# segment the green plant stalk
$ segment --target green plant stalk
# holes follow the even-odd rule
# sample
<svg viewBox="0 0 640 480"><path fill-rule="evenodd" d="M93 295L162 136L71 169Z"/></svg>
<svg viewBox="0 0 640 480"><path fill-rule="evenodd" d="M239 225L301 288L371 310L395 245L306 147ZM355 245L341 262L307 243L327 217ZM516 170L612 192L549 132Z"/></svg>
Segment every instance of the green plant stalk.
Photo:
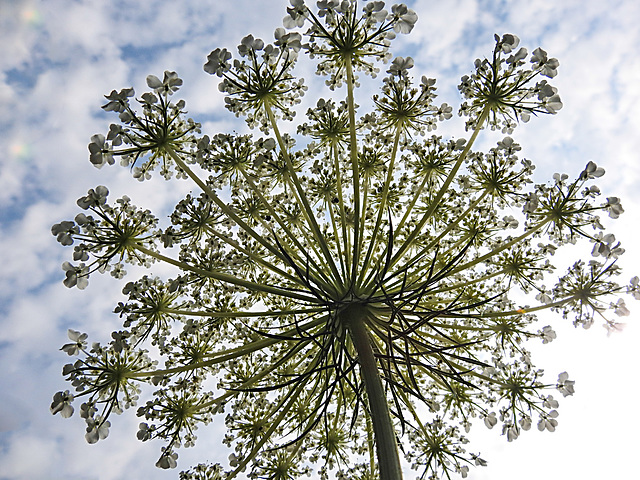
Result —
<svg viewBox="0 0 640 480"><path fill-rule="evenodd" d="M484 255L471 261L457 267L449 272L450 275L457 273L481 263L495 255L496 255L509 248L535 233L541 229L553 219L550 214L547 217L536 224L519 236Z"/></svg>
<svg viewBox="0 0 640 480"><path fill-rule="evenodd" d="M216 193L189 168L170 145L163 146L165 152L169 154L176 163L178 167L184 171L202 190L226 215L248 234L269 250L273 254L284 262L287 261L279 250L264 239L261 235L256 232L233 211L224 201L220 199Z"/></svg>
<svg viewBox="0 0 640 480"><path fill-rule="evenodd" d="M425 255L450 231L459 224L459 222L469 214L476 206L482 202L489 192L486 189L477 199L473 201L465 211L455 221L451 222L448 226L437 238L432 241L417 254L405 262L403 268L416 263ZM365 290L370 290L372 283L374 283L374 276L379 270L381 259L385 258L386 248L382 255L380 255L374 267L370 269L366 279L364 280ZM404 226L405 221L416 202L427 180L426 176L420 188L414 197L405 214L401 221L396 228L396 232L399 232ZM442 193L442 188L440 192Z"/></svg>
<svg viewBox="0 0 640 480"><path fill-rule="evenodd" d="M231 275L210 270L206 270L195 267L153 251L137 243L133 243L131 247L155 259L175 266L183 270L190 271L202 276L244 287L253 292L259 292L270 293L289 298L301 300L313 303L317 303L317 298L307 296L291 291L283 290L272 286L260 284L235 277Z"/></svg>
<svg viewBox="0 0 640 480"><path fill-rule="evenodd" d="M519 236L482 256L474 259L449 271L447 275L452 275L460 272L466 269L472 268L476 265L483 262L509 248L517 244L521 241L535 233L544 227L548 223L553 220L551 216L547 216L545 219L536 224ZM390 286L387 293L392 293L398 291ZM465 239L462 239L451 248L455 248ZM449 288L437 290L440 292L451 290ZM489 278L503 272L503 271L490 275ZM422 285L419 284L413 288L418 288ZM412 261L415 262L416 255ZM468 284L476 283L472 281Z"/></svg>
<svg viewBox="0 0 640 480"><path fill-rule="evenodd" d="M393 174L398 147L401 135L403 123L401 119L396 126L396 130L390 161L388 167L387 177L385 181L382 197L378 210L378 214L374 228L371 234L371 238L360 275L357 283L361 283L363 278L366 273L366 265L368 265L372 254L378 242L378 233L386 205L387 197ZM379 264L379 260L376 264L376 268ZM362 236L364 239L364 231ZM380 258L384 258L383 254ZM376 271L375 267L372 271Z"/></svg>
<svg viewBox="0 0 640 480"><path fill-rule="evenodd" d="M379 470L380 474L380 480L402 480L402 474L395 431L391 417L385 393L374 354L370 337L364 323L367 315L366 309L358 305L352 305L339 314L349 330L351 340L356 350L362 378L366 391L369 404L369 411L374 431Z"/></svg>
<svg viewBox="0 0 640 480"><path fill-rule="evenodd" d="M340 282L340 274L335 263L325 239L315 218L314 212L310 205L298 178L277 125L276 119L269 103L264 102L263 105L269 119L289 171L291 180L295 188L294 191L303 208L302 211L325 257L327 264L331 271L336 282Z"/></svg>
<svg viewBox="0 0 640 480"><path fill-rule="evenodd" d="M361 232L360 231L360 207L359 165L358 158L358 149L356 133L355 107L354 94L354 81L351 54L345 55L345 66L347 77L347 100L349 117L350 135L350 156L352 168L354 205L354 223L353 252L352 271L350 277L350 284L356 280L359 255L360 239Z"/></svg>
<svg viewBox="0 0 640 480"><path fill-rule="evenodd" d="M399 223L396 228L399 232L403 228L405 223L409 217L412 212L424 189L424 188L429 180L429 176L425 175L420 185L408 206L403 217Z"/></svg>
<svg viewBox="0 0 640 480"><path fill-rule="evenodd" d="M338 254L343 277L346 278L346 273L345 254L343 254L341 246L341 239L336 221L334 210L333 206L328 202L327 209L331 222L333 230L336 243L336 247Z"/></svg>
<svg viewBox="0 0 640 480"><path fill-rule="evenodd" d="M489 113L489 109L485 107L479 118L473 133L459 157L455 165L450 172L446 180L441 187L438 193L419 223L404 243L395 254L391 261L391 267L400 259L406 250L410 247L417 236L422 230L423 226L435 211L450 185L453 181L459 169L470 150L485 122Z"/></svg>
<svg viewBox="0 0 640 480"><path fill-rule="evenodd" d="M336 176L336 184L339 206L341 222L342 236L344 248L344 255L341 254L341 261L344 265L345 273L343 278L348 278L347 266L351 264L351 252L350 239L345 220L345 209L343 196L341 171L340 167L339 154L337 149L337 145L332 145L332 153L334 161L334 169ZM332 213L332 208L330 205L329 209ZM338 244L338 238L336 235L336 241Z"/></svg>
<svg viewBox="0 0 640 480"><path fill-rule="evenodd" d="M192 311L170 308L164 308L159 311L159 313L180 315L187 316L200 316L212 318L231 318L264 317L286 315L297 315L309 313L318 313L326 310L323 308L292 310L271 311L255 312L254 311L248 312L239 311L237 312L225 312L203 311Z"/></svg>
<svg viewBox="0 0 640 480"><path fill-rule="evenodd" d="M480 318L492 318L504 316L509 316L520 315L539 311L551 308L554 308L562 306L567 303L578 298L576 294L567 298L550 303L546 304L539 305L535 307L525 307L515 310L504 312L497 312L478 314L477 317Z"/></svg>
<svg viewBox="0 0 640 480"><path fill-rule="evenodd" d="M363 213L360 220L360 246L358 251L362 252L363 245L365 237L365 232L366 214L368 207L370 186L371 182L369 177L365 175L364 180L362 187L362 197L361 210ZM356 261L362 264L362 269L359 275L361 277L365 269L366 262L359 259ZM360 287L361 283L359 278L355 283L358 287L358 291L361 292Z"/></svg>
<svg viewBox="0 0 640 480"><path fill-rule="evenodd" d="M369 455L369 466L372 476L375 471L375 458L374 447L373 428L370 417L366 415L366 422L367 440Z"/></svg>
<svg viewBox="0 0 640 480"><path fill-rule="evenodd" d="M282 341L281 339L266 338L231 349L221 351L211 355L211 359L183 366L160 370L144 372L136 372L128 375L127 378L143 378L181 373L212 366L216 364L246 355L252 352L260 350ZM297 328L288 330L280 335L295 335L319 325L326 321L326 317L321 317Z"/></svg>
<svg viewBox="0 0 640 480"><path fill-rule="evenodd" d="M460 221L468 217L490 192L486 189L479 197L474 200L464 212L458 216L458 218L449 224L446 229L443 230L440 235L431 241L417 256L418 258L424 253L431 250L443 237L460 223Z"/></svg>
<svg viewBox="0 0 640 480"><path fill-rule="evenodd" d="M291 275L267 261L261 256L257 255L257 254L246 249L233 239L228 236L223 234L208 226L203 228L205 228L207 232L231 246L236 250L246 255L252 260L264 266L275 273L295 283L299 283L299 279Z"/></svg>
<svg viewBox="0 0 640 480"><path fill-rule="evenodd" d="M269 439L273 433L280 425L291 408L298 399L298 397L304 386L301 382L299 385L289 391L283 400L273 407L271 419L279 410L280 414L272 420L269 428L258 442L256 442L254 447L249 454L245 457L237 468L226 477L226 479L230 480L236 477L238 473L242 472L250 461L253 460L262 447Z"/></svg>
<svg viewBox="0 0 640 480"><path fill-rule="evenodd" d="M463 288L482 282L501 275L507 274L508 270L509 269L505 268L500 270L490 273L478 278L465 282L454 284L447 287L440 288L436 290L430 291L430 295L435 295Z"/></svg>
<svg viewBox="0 0 640 480"><path fill-rule="evenodd" d="M200 409L205 409L220 403L228 398L238 394L242 390L250 389L256 383L269 374L275 371L283 364L290 359L302 349L309 342L305 341L306 342L300 342L289 350L289 351L276 362L261 372L256 374L236 388L227 390L225 393L210 401L200 405Z"/></svg>
<svg viewBox="0 0 640 480"><path fill-rule="evenodd" d="M255 185L251 178L243 171L242 172L244 179L268 210L270 215L271 215L290 240L292 240L300 252L306 252L306 250L295 235L289 229L270 203L266 200L260 191ZM317 257L320 258L320 255L316 248L316 244L305 229L299 228L300 232L304 235L309 245L313 250ZM308 256L305 260L308 260L315 268L314 270L323 274L323 269L319 268L312 256ZM295 254L295 258L299 263L299 265L303 265L304 261L299 258L298 255L293 252L286 252L293 257ZM330 288L329 283L323 283L326 288ZM265 230L269 230L268 225L264 224ZM329 279L323 275L325 281L329 282ZM315 283L322 283L317 280L314 278ZM272 234L277 237L277 235L272 230ZM284 246L284 242L279 240L282 245Z"/></svg>

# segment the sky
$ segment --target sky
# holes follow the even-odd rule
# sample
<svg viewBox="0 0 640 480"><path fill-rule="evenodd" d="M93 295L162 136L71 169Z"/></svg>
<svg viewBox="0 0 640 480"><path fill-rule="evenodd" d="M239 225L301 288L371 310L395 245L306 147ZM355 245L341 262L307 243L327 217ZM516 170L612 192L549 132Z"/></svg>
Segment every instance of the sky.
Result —
<svg viewBox="0 0 640 480"><path fill-rule="evenodd" d="M283 0L216 2L192 0L113 0L0 0L0 311L0 480L160 479L177 478L177 470L162 471L154 467L162 444L135 440L138 419L131 410L113 420L109 439L90 446L84 441L84 423L77 415L67 420L49 413L53 393L69 388L60 372L68 357L60 350L68 328L90 333L89 340L107 341L119 318L110 313L121 298L122 281L94 274L88 290L65 289L60 265L72 255L50 233L51 225L76 216L76 199L98 185L108 185L113 199L126 193L139 205L165 212L191 187L184 182L135 182L128 170L115 166L96 170L88 161L87 145L92 134L107 131L112 118L100 109L106 93L132 86L142 93L147 75L175 69L185 81L180 93L191 116L202 123L204 133L243 131L247 128L224 109L216 80L201 70L208 53L218 47L232 49L249 33L269 41L282 22L287 3ZM621 283L640 273L640 187L640 81L639 30L640 5L637 1L552 0L416 0L407 3L420 17L412 34L399 37L392 47L393 55L414 57L414 74L438 78L439 99L457 108L461 101L456 88L461 76L470 72L475 58L491 54L494 33L515 33L530 51L540 46L560 61L559 75L551 83L558 88L565 106L558 115L535 118L512 134L523 147L523 154L537 165L535 180L544 183L555 171L576 175L592 160L608 172L597 182L605 196L620 196L626 213L609 228L627 251L620 261L624 269ZM542 325L551 324L560 337L549 345L532 345L534 364L554 374L567 370L576 384L576 394L561 401L558 430L553 433L531 430L509 444L498 430L472 429L470 451L480 452L490 465L473 469L468 478L482 480L579 478L583 480L632 477L635 473L640 420L637 414L640 304L626 300L631 312L624 331L610 336L601 325L577 330L552 312L541 316ZM180 450L180 469L204 460L224 462L229 453L220 442L224 425L218 420L200 432L196 448ZM307 63L298 70L312 89L322 87L322 79L313 78L313 64ZM441 134L463 135L463 122L457 118L442 129ZM363 92L374 92L381 79L362 78ZM577 245L571 255L589 259L590 246ZM488 133L479 143L490 146L500 139ZM300 106L306 110L312 97Z"/></svg>

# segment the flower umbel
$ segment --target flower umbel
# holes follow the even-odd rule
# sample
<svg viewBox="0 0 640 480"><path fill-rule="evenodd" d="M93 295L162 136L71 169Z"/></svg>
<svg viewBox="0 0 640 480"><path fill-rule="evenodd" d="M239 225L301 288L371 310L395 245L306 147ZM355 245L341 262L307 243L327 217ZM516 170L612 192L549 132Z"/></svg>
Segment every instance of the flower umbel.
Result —
<svg viewBox="0 0 640 480"><path fill-rule="evenodd" d="M530 59L531 66L526 67L527 50L523 47L512 53L521 40L516 36L509 33L501 37L495 36L496 44L491 60L475 60L476 72L470 76L464 76L458 88L467 100L460 108L460 115L469 116L468 128L472 128L482 112L488 110L489 114L489 123L492 129L502 128L502 133L511 133L519 120L527 123L531 116L541 113L556 114L562 107L562 103L555 87L550 86L544 78L534 84L533 80L539 76L551 78L556 76L559 63L555 58L548 59L545 51L539 48L534 51ZM511 52L507 59L503 56Z"/></svg>
<svg viewBox="0 0 640 480"><path fill-rule="evenodd" d="M409 7L371 1L360 10L357 1L320 0L312 11L302 0L292 0L283 24L288 30L307 27L302 33L277 28L271 45L249 34L241 40L236 57L219 47L209 54L203 70L219 78L227 109L246 120L257 135L230 133L200 134L200 124L185 117L185 102L171 100L183 82L174 71L146 78L149 90L137 98L141 113L132 107L133 88L110 93L103 108L120 116L106 135L95 134L89 146L90 162L99 168L120 158L138 180L149 179L153 171L193 182L194 191L178 201L166 224L126 196L110 202L108 188L99 185L77 201L82 212L50 229L62 246L73 246L73 262L64 262L65 286L86 289L90 275L107 271L122 279L125 264L175 268L173 278L145 276L124 286L125 299L114 308L123 322L107 345L88 344L86 334L70 329L62 351L79 359L62 370L75 390L55 393L50 410L66 418L73 414L72 402L79 396L89 444L106 438L114 415L137 404L146 387L156 390L138 407L138 440L165 440L157 466L172 469L178 464L178 448L194 446L198 427L216 420L226 426L227 465L199 465L179 474L181 479L233 479L244 471L249 478L290 480L313 473L322 478L401 480L405 463L418 471L422 478L467 477L471 467L488 463L476 453L466 453L467 433L478 418L512 442L535 423L541 432L558 428L558 404L548 390L572 396L575 385L566 372L549 381L533 363L526 341L552 342L557 336L552 327L536 325L537 312L554 311L587 328L600 317L609 332L623 328L607 315L626 316L630 312L620 293L640 298L638 276L625 287L616 283L623 247L599 222L603 211L615 220L624 212L618 196L598 201L600 190L593 183L605 170L591 161L573 177L557 173L549 183L533 183L534 163L519 156L522 148L510 135L519 122L542 113L556 114L562 105L555 88L539 77L555 78L559 63L538 47L530 58L514 34L498 35L491 60L476 61L475 72L461 81L468 137L446 140L429 132L454 116L448 103L435 104L435 80L425 75L416 83L410 73L415 67L412 57L391 57L388 47L397 33L410 33L418 17ZM292 120L307 86L293 72L302 52L317 60L318 74L327 75L331 97L318 99L297 128L283 132L282 120ZM376 76L379 60L388 64L380 93L363 107L356 105L357 70ZM553 254L584 243L594 259L577 261L565 274L555 274ZM485 152L473 151L479 135L495 135L494 147Z"/></svg>

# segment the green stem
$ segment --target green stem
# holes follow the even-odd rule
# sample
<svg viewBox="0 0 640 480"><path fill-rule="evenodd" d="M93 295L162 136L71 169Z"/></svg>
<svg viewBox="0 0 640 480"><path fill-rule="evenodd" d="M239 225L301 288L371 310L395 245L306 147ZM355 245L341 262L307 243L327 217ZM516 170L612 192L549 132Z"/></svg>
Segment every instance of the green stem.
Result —
<svg viewBox="0 0 640 480"><path fill-rule="evenodd" d="M195 370L200 368L209 367L225 361L240 357L262 349L283 341L281 338L265 338L234 348L221 351L211 355L215 357L208 360L172 368L147 372L136 372L128 375L128 378L144 378L182 373ZM280 336L298 335L302 332L310 329L322 323L326 322L326 317L323 316L306 324L296 328L283 332Z"/></svg>
<svg viewBox="0 0 640 480"><path fill-rule="evenodd" d="M396 228L399 231L401 231L405 223L411 214L425 187L430 178L429 175L425 174L423 179L420 185L417 189L403 216L402 220L398 224Z"/></svg>
<svg viewBox="0 0 640 480"><path fill-rule="evenodd" d="M229 236L218 231L207 225L205 228L207 232L229 245L239 252L243 253L253 261L264 266L273 272L295 283L299 283L299 279L291 275L267 261L264 257L257 254L241 246L239 243Z"/></svg>
<svg viewBox="0 0 640 480"><path fill-rule="evenodd" d="M430 291L430 295L435 295L447 292L454 290L458 290L475 284L484 282L503 274L505 274L509 271L505 268L485 275L472 280L462 282L445 287L439 288L436 290Z"/></svg>
<svg viewBox="0 0 640 480"><path fill-rule="evenodd" d="M484 123L488 116L490 110L485 107L479 118L473 133L448 176L435 197L432 201L419 223L395 254L390 264L394 265L402 256L406 250L410 247L417 236L421 233L422 229L427 221L436 210L439 205L442 198L455 178L459 169L469 152L479 133L482 128Z"/></svg>
<svg viewBox="0 0 640 480"><path fill-rule="evenodd" d="M306 253L307 249L303 246L295 235L289 229L270 203L264 197L260 191L255 185L251 178L243 170L242 173L247 183L265 206L268 210L270 214L287 236L296 246L300 252ZM323 269L319 267L312 256L307 255L305 259L315 267L312 271L319 272L326 281L321 283L318 278L313 278L314 283L323 285L329 292L333 287L330 285L329 280L323 273ZM317 257L320 258L319 252L317 252L315 239L309 237L308 232L303 228L298 229L306 239L309 245L313 250ZM295 252L288 251L287 253L296 259L299 265L304 265L306 262L299 258ZM284 248L284 240L278 239L278 240ZM273 235L278 238L275 232L271 231ZM269 230L269 226L264 228Z"/></svg>
<svg viewBox="0 0 640 480"><path fill-rule="evenodd" d="M386 179L379 207L376 222L372 232L368 250L367 251L360 276L358 280L359 284L361 282L366 272L366 267L369 263L370 258L376 247L378 242L378 234L386 206L388 193L392 178L395 165L395 160L401 135L403 122L400 120L396 126L396 131ZM379 261L378 261L372 271L376 271L379 264ZM382 254L380 258L385 258ZM364 231L362 236L364 237Z"/></svg>
<svg viewBox="0 0 640 480"><path fill-rule="evenodd" d="M477 317L482 318L492 318L504 316L509 316L520 315L539 311L551 308L559 307L571 301L576 299L576 295L551 303L539 305L535 307L530 307L522 308L515 310L504 312L500 312L486 313L477 315Z"/></svg>
<svg viewBox="0 0 640 480"><path fill-rule="evenodd" d="M350 277L350 283L356 280L359 255L360 239L361 232L360 231L360 199L359 176L358 147L357 143L356 130L353 69L350 54L345 57L345 66L347 77L347 100L349 117L350 137L350 156L352 167L354 207L354 225L353 254L352 271Z"/></svg>
<svg viewBox="0 0 640 480"><path fill-rule="evenodd" d="M346 223L346 218L344 200L343 196L342 183L339 153L337 149L337 145L333 145L332 149L334 161L334 169L337 181L336 182L337 191L339 203L339 208L343 241L344 249L345 253L344 253L346 268L351 264L351 253L350 238ZM350 272L346 272L344 279L349 277Z"/></svg>
<svg viewBox="0 0 640 480"><path fill-rule="evenodd" d="M342 252L341 244L340 240L341 240L336 221L335 217L334 208L332 204L329 201L327 207L333 230L336 243L336 247L338 254L341 268L344 278L347 278L346 269L345 256ZM346 233L343 237L346 238Z"/></svg>
<svg viewBox="0 0 640 480"><path fill-rule="evenodd" d="M299 395L304 387L304 383L301 383L290 390L285 396L272 410L271 415L268 415L271 419L268 430L264 434L260 440L256 442L254 447L251 451L242 461L238 467L225 478L228 480L235 478L237 474L243 471L248 463L253 460L263 446L280 425L292 407L298 399ZM279 412L281 413L274 418L274 415Z"/></svg>
<svg viewBox="0 0 640 480"><path fill-rule="evenodd" d="M208 278L212 278L217 280L235 285L241 286L252 292L259 292L270 293L285 297L315 303L319 302L317 298L312 297L291 291L282 289L268 285L256 283L227 274L211 270L206 270L192 266L178 260L163 255L153 251L137 243L133 243L131 246L144 254L161 261L175 266L183 270L189 271Z"/></svg>
<svg viewBox="0 0 640 480"><path fill-rule="evenodd" d="M316 240L324 255L328 266L332 273L336 282L340 282L341 277L328 246L315 218L314 212L310 205L298 178L288 153L286 146L278 128L276 120L270 105L266 101L264 107L271 124L290 175L289 176L295 188L294 192L302 206L302 211Z"/></svg>
<svg viewBox="0 0 640 480"><path fill-rule="evenodd" d="M287 361L294 357L297 353L311 341L309 340L299 342L276 362L270 365L265 370L255 374L239 386L229 390L218 397L208 402L201 404L199 408L203 411L212 406L218 404L235 395L243 391L251 388L263 378L269 374L275 371Z"/></svg>
<svg viewBox="0 0 640 480"><path fill-rule="evenodd" d="M241 311L235 312L196 311L192 311L169 308L161 309L160 313L171 314L186 316L200 316L214 318L232 318L263 317L287 315L292 315L323 312L326 309L322 308L293 310L270 311L256 312L245 312Z"/></svg>
<svg viewBox="0 0 640 480"><path fill-rule="evenodd" d="M548 223L554 219L550 215L519 236L484 255L457 267L448 273L450 276L483 262L488 259L517 244L523 240L541 229Z"/></svg>
<svg viewBox="0 0 640 480"><path fill-rule="evenodd" d="M443 230L439 236L434 239L417 254L410 259L407 260L402 267L399 267L399 270L406 269L411 266L417 264L424 256L433 251L433 247L450 231L458 225L460 221L468 216L484 199L489 192L485 190L476 200L472 202L466 210L454 221L449 223L446 229ZM365 282L367 286L365 290L369 291L375 283L374 280L375 273L379 271L379 266L381 261L385 256L384 254L379 256L375 266L370 272ZM394 284L392 283L386 287L390 293ZM402 279L400 279L395 283L402 283ZM454 246L451 250L452 250L456 247Z"/></svg>
<svg viewBox="0 0 640 480"><path fill-rule="evenodd" d="M284 262L287 262L281 252L274 246L265 240L264 237L256 232L245 222L204 182L189 168L175 151L168 145L163 148L172 158L176 162L177 166L185 172L202 190L227 216L248 234L268 249L271 253Z"/></svg>
<svg viewBox="0 0 640 480"><path fill-rule="evenodd" d="M477 199L473 201L465 211L454 221L449 223L446 229L443 230L440 235L431 241L422 251L418 256L419 256L424 252L431 250L446 234L457 226L460 222L462 220L468 217L484 199L490 192L486 189Z"/></svg>
<svg viewBox="0 0 640 480"><path fill-rule="evenodd" d="M371 340L365 325L367 313L366 309L358 305L352 305L340 313L349 331L351 339L357 353L359 365L369 404L369 411L374 431L380 476L380 480L402 480L402 474L395 431L389 409L385 393L374 354Z"/></svg>
<svg viewBox="0 0 640 480"><path fill-rule="evenodd" d="M374 448L373 427L371 421L371 416L366 416L367 439L369 456L369 466L372 477L375 470L375 455Z"/></svg>

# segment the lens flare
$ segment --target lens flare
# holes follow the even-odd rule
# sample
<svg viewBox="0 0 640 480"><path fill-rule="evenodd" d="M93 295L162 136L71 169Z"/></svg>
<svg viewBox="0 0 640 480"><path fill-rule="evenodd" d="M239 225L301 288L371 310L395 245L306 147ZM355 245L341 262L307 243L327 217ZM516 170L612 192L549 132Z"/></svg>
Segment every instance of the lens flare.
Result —
<svg viewBox="0 0 640 480"><path fill-rule="evenodd" d="M40 12L36 8L32 7L27 7L21 11L21 18L25 24L32 26L37 26L41 24L42 20L42 16Z"/></svg>
<svg viewBox="0 0 640 480"><path fill-rule="evenodd" d="M9 148L9 152L11 157L15 160L21 161L21 162L30 160L31 154L31 149L29 145L25 143L13 143Z"/></svg>

